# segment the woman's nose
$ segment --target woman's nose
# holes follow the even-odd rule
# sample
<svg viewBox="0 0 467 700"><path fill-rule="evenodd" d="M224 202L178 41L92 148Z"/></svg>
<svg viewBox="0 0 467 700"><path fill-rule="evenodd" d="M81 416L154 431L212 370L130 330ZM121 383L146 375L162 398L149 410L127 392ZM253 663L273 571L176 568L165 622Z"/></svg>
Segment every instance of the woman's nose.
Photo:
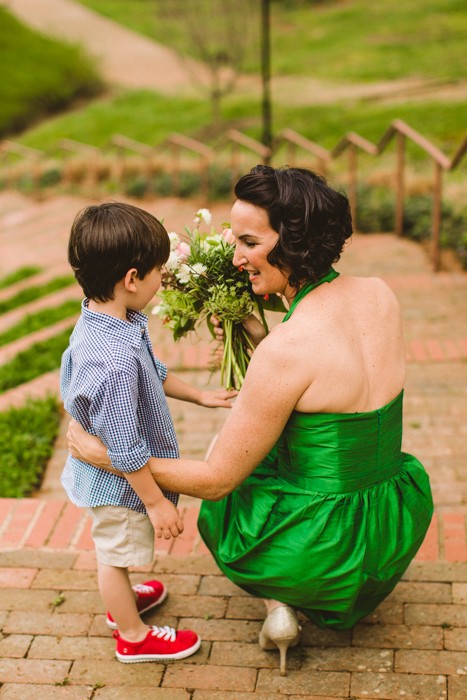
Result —
<svg viewBox="0 0 467 700"><path fill-rule="evenodd" d="M238 267L245 263L246 262L245 258L241 253L238 248L237 246L234 251L232 262L234 266Z"/></svg>

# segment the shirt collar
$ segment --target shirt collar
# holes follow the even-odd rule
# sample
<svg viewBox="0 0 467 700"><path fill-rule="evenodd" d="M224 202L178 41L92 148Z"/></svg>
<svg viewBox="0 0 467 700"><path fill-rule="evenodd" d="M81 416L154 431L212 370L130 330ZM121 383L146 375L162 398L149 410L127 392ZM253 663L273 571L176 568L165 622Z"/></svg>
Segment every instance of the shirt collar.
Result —
<svg viewBox="0 0 467 700"><path fill-rule="evenodd" d="M89 301L86 297L82 302L81 308L83 321L86 327L97 332L103 332L108 336L113 337L121 341L123 340L135 347L140 347L148 327L148 319L146 315L140 312L129 310L127 312L127 321L115 317L104 313L99 313L89 310L88 305Z"/></svg>

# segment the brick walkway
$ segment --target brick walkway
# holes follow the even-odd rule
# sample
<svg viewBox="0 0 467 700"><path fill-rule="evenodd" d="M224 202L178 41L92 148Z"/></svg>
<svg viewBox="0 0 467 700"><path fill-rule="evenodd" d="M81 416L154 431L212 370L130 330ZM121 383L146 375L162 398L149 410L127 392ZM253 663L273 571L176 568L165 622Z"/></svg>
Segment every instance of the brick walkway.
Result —
<svg viewBox="0 0 467 700"><path fill-rule="evenodd" d="M134 582L147 579L152 570L168 584L170 594L157 616L148 619L179 627L192 626L202 634L203 646L195 656L179 663L123 665L113 660L114 646L106 625L97 588L88 517L65 501L58 483L66 449L63 427L41 491L32 499L0 500L0 699L85 700L159 698L163 700L269 700L277 697L297 700L401 699L406 700L467 700L467 473L466 462L467 326L467 274L446 272L434 277L422 250L415 244L386 235L356 236L337 267L343 271L384 277L402 302L409 358L404 421L404 449L417 455L430 472L437 512L423 546L393 594L372 615L347 633L322 632L305 621L301 644L289 653L289 676L279 677L277 653L261 651L256 641L263 617L262 603L246 595L222 576L203 546L195 529L199 501L184 497L181 502L186 531L177 541L158 547L155 566L133 571ZM19 196L0 194L0 274L33 261L59 273L67 270L64 251L69 226L76 211L87 202L69 197L32 205ZM183 456L201 457L225 418L225 412L170 401ZM206 385L210 352L205 342L174 344L153 317L150 326L158 354L190 382ZM170 229L182 230L202 203L167 201L144 204L163 218ZM57 389L57 373L53 373L1 397L0 409L23 400L25 394ZM228 206L212 207L216 224L228 218Z"/></svg>

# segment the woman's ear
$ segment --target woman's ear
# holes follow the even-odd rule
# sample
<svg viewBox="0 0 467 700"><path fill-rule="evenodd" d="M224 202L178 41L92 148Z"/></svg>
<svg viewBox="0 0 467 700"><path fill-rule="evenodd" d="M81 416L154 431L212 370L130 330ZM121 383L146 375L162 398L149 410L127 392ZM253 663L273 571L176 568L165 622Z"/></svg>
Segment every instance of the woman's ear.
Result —
<svg viewBox="0 0 467 700"><path fill-rule="evenodd" d="M138 272L136 268L130 268L123 279L124 286L127 291L132 292L137 292L137 284L136 282L138 278Z"/></svg>

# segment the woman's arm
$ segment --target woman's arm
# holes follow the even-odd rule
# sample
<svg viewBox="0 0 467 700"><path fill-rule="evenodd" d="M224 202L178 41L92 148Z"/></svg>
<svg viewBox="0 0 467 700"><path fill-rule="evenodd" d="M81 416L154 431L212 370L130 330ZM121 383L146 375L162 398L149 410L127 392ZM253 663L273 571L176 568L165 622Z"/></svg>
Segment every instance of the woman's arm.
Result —
<svg viewBox="0 0 467 700"><path fill-rule="evenodd" d="M210 454L206 461L151 458L149 462L150 470L159 486L166 489L209 500L219 500L233 490L247 477L274 446L298 400L307 386L306 378L300 370L300 363L292 362L297 340L284 338L282 333L274 333L263 341L253 355L243 386ZM94 441L92 454L88 451L81 438L81 458L100 467L105 465L102 449L96 449ZM73 453L75 438L71 435L71 448ZM85 440L89 446L92 435Z"/></svg>

